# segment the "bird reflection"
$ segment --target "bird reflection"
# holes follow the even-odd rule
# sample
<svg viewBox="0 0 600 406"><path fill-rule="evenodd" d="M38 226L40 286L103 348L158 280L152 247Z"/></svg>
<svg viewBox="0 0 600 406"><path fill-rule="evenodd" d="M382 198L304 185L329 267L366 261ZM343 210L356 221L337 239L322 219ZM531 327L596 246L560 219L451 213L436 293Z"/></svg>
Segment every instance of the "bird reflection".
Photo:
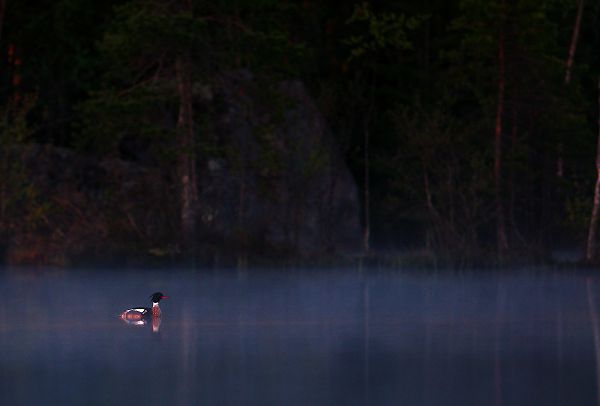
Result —
<svg viewBox="0 0 600 406"><path fill-rule="evenodd" d="M154 333L158 333L160 328L161 322L161 318L160 316L158 317L152 317L152 332Z"/></svg>
<svg viewBox="0 0 600 406"><path fill-rule="evenodd" d="M153 316L149 319L147 318L137 319L133 317L129 316L125 316L121 315L121 318L126 324L134 326L143 326L151 324L153 333L158 333L160 330L160 326L162 321L160 316Z"/></svg>

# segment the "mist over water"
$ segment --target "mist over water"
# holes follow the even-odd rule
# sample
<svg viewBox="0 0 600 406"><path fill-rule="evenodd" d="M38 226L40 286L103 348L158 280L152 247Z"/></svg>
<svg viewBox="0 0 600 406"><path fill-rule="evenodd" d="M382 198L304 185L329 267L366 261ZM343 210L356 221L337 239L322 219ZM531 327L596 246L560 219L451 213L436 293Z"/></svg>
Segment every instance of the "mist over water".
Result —
<svg viewBox="0 0 600 406"><path fill-rule="evenodd" d="M600 305L600 281L575 274L545 272L445 275L392 272L358 272L354 270L299 271L191 272L185 271L139 272L114 271L0 272L0 403L7 404L107 405L111 404L318 405L544 405L593 404L597 402L597 356L600 346L597 310ZM163 316L158 334L149 326L129 326L117 317L124 308L151 305L147 297L156 290L170 297L160 302Z"/></svg>

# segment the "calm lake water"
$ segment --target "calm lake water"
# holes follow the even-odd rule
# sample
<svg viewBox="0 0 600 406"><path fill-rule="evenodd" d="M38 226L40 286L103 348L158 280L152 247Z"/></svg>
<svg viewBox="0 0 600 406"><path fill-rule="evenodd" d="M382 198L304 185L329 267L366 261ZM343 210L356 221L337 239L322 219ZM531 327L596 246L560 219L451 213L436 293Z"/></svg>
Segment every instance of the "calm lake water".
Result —
<svg viewBox="0 0 600 406"><path fill-rule="evenodd" d="M9 405L355 405L598 405L600 344L600 280L572 273L537 272L493 274L440 275L396 272L308 271L199 273L186 271L138 272L7 271L0 274L0 404ZM148 304L148 295L159 289L170 297L161 302L163 315L159 333L153 333L151 326L129 326L116 316L125 308Z"/></svg>

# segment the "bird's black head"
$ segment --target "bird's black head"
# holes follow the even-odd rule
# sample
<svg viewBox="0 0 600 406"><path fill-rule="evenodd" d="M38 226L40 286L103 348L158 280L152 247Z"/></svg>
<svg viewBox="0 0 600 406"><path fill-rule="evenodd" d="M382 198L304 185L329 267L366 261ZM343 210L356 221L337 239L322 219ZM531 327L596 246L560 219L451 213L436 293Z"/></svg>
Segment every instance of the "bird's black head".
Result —
<svg viewBox="0 0 600 406"><path fill-rule="evenodd" d="M152 303L157 303L162 299L168 298L161 292L155 292L150 296Z"/></svg>

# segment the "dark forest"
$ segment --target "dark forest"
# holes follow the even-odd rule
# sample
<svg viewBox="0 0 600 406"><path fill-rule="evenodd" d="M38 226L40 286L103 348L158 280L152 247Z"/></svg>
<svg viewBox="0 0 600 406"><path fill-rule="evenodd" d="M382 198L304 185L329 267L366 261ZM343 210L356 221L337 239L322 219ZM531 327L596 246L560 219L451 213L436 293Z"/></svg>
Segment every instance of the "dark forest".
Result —
<svg viewBox="0 0 600 406"><path fill-rule="evenodd" d="M5 263L70 265L90 261L178 261L189 257L206 264L265 263L284 260L321 261L369 258L401 264L488 264L536 263L556 260L556 252L571 251L573 260L593 263L598 260L597 228L600 200L600 2L580 0L383 0L368 2L261 0L107 0L42 0L24 1L0 0L0 112L0 252Z"/></svg>

